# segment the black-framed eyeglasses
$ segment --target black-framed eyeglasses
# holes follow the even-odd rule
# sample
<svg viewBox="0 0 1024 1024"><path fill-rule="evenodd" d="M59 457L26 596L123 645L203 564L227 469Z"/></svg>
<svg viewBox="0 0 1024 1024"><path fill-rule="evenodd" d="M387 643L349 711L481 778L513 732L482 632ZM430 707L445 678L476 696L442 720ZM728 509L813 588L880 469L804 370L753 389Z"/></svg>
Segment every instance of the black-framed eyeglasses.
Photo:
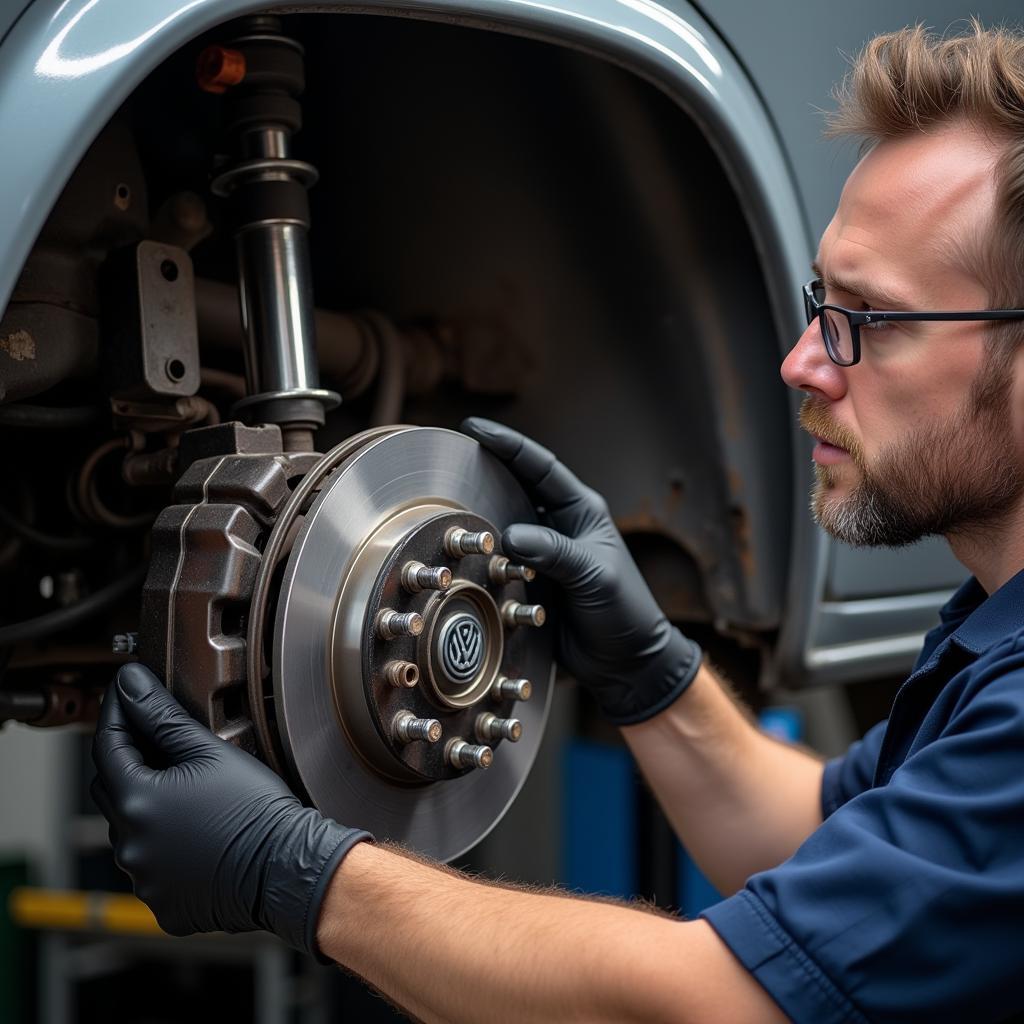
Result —
<svg viewBox="0 0 1024 1024"><path fill-rule="evenodd" d="M879 323L902 321L986 321L1024 319L1024 309L1012 309L964 311L909 312L879 311L857 311L824 302L825 284L816 278L803 286L803 295L808 326L817 316L823 341L829 358L838 366L852 366L861 359L860 328L866 325L870 328Z"/></svg>

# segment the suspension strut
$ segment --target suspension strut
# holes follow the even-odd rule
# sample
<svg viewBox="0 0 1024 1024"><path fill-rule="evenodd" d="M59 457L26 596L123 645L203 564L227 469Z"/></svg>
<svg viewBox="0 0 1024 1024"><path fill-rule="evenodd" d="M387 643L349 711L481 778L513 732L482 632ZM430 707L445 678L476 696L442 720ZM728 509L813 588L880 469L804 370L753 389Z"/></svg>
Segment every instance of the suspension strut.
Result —
<svg viewBox="0 0 1024 1024"><path fill-rule="evenodd" d="M232 412L250 422L280 424L286 451L312 451L312 432L325 422L325 412L341 403L339 394L319 387L308 232L310 220L307 190L319 177L314 166L291 156L291 137L301 128L301 109L298 99L304 88L304 51L298 43L284 35L278 17L258 15L238 21L238 34L226 45L209 46L200 56L197 71L199 85L208 92L224 94L225 127L232 155L228 164L219 168L210 189L228 201L237 252L247 394Z"/></svg>

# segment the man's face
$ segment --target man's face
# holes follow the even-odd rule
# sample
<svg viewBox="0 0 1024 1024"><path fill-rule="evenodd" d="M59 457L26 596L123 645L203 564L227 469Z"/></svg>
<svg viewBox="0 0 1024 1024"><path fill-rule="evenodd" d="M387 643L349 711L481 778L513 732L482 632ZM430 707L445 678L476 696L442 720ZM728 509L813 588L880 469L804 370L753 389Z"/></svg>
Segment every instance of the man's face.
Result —
<svg viewBox="0 0 1024 1024"><path fill-rule="evenodd" d="M817 439L812 509L819 524L839 539L855 545L903 546L931 534L954 535L997 526L1024 496L1024 424L1016 411L1024 409L1019 354L998 347L989 355L984 322L891 323L861 329L861 361L853 367L838 367L827 358L817 320L808 327L782 364L782 377L789 386L806 391L800 423ZM970 128L956 126L931 134L884 142L863 159L848 179L835 215L821 239L816 265L827 287L826 301L846 308L925 311L983 309L990 305L985 288L965 270L961 254L970 241L988 232L994 189L992 166L999 152L997 144Z"/></svg>

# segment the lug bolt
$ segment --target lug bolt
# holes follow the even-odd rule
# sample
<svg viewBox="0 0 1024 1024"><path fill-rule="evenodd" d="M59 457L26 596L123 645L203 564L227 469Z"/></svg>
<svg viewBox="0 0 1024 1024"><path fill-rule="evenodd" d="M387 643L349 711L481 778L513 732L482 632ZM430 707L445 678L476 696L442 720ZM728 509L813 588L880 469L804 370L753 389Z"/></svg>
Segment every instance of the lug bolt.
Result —
<svg viewBox="0 0 1024 1024"><path fill-rule="evenodd" d="M442 735L442 725L438 720L417 718L413 713L406 710L398 713L392 721L392 733L399 742L408 743L419 740L423 740L432 743L439 741Z"/></svg>
<svg viewBox="0 0 1024 1024"><path fill-rule="evenodd" d="M536 578L536 571L530 567L513 564L506 556L495 556L489 562L489 579L496 584L504 584L516 580L528 582Z"/></svg>
<svg viewBox="0 0 1024 1024"><path fill-rule="evenodd" d="M476 718L476 733L479 739L486 741L494 741L504 739L514 742L518 742L522 735L522 724L517 718L502 719L490 712L485 712Z"/></svg>
<svg viewBox="0 0 1024 1024"><path fill-rule="evenodd" d="M383 674L386 680L392 685L399 688L412 688L416 686L419 680L419 670L416 664L408 661L394 660L386 663L383 668Z"/></svg>
<svg viewBox="0 0 1024 1024"><path fill-rule="evenodd" d="M453 527L445 534L445 549L453 557L459 558L471 554L482 554L489 555L493 552L495 543L493 534L487 531L471 532L460 527Z"/></svg>
<svg viewBox="0 0 1024 1024"><path fill-rule="evenodd" d="M452 581L452 571L446 567L429 567L418 561L410 561L403 566L401 573L401 581L404 588L411 593L417 593L423 590L434 590L445 591L450 588Z"/></svg>
<svg viewBox="0 0 1024 1024"><path fill-rule="evenodd" d="M506 625L511 628L522 625L541 626L546 622L546 612L542 605L529 605L511 601L505 603L502 609L502 616Z"/></svg>
<svg viewBox="0 0 1024 1024"><path fill-rule="evenodd" d="M528 701L532 694L532 682L526 678L512 679L505 677L498 677L491 690L491 695L494 700L501 701L508 699L519 701Z"/></svg>
<svg viewBox="0 0 1024 1024"><path fill-rule="evenodd" d="M493 751L489 746L470 744L460 738L450 741L446 751L446 757L450 765L457 769L479 768L484 769L490 767L493 761Z"/></svg>
<svg viewBox="0 0 1024 1024"><path fill-rule="evenodd" d="M379 639L390 640L403 636L418 636L423 632L424 624L422 616L417 613L400 613L390 609L382 609L379 613L376 620L376 632Z"/></svg>
<svg viewBox="0 0 1024 1024"><path fill-rule="evenodd" d="M123 654L133 654L137 650L138 644L138 632L129 632L122 634L115 634L112 639L112 653Z"/></svg>

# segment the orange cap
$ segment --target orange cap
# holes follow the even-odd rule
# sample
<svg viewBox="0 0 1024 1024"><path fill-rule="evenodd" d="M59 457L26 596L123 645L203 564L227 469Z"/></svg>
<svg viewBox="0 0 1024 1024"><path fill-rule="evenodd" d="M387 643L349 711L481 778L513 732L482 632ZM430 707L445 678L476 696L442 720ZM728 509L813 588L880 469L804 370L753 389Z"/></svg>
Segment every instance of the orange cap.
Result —
<svg viewBox="0 0 1024 1024"><path fill-rule="evenodd" d="M246 65L244 53L218 45L211 45L202 51L198 57L196 73L198 83L201 89L210 93L224 93L228 87L236 85L242 81L246 72Z"/></svg>

